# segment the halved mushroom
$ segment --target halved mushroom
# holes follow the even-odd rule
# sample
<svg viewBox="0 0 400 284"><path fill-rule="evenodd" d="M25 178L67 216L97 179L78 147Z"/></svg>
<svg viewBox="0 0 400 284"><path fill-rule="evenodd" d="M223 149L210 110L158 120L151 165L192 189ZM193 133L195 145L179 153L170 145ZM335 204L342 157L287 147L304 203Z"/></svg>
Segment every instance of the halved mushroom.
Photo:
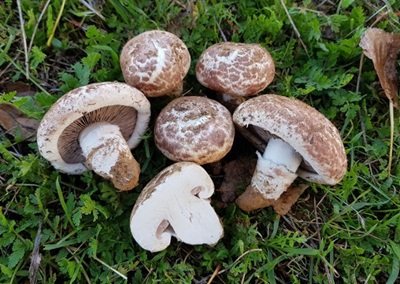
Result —
<svg viewBox="0 0 400 284"><path fill-rule="evenodd" d="M216 244L223 235L223 229L220 220L211 205L209 199L212 195L214 191L214 186L212 180L204 169L200 166L194 163L188 162L180 162L172 165L163 170L148 183L141 193L136 202L131 213L130 224L131 233L138 244L145 249L154 252L160 251L169 246L172 236L185 243L193 245L204 244L212 245Z"/></svg>
<svg viewBox="0 0 400 284"><path fill-rule="evenodd" d="M251 182L247 189L237 200L239 207L245 211L249 211L264 207L266 203L265 200L276 200L281 196L298 176L316 183L333 185L339 182L346 172L347 162L344 146L337 128L325 117L315 109L299 100L276 95L262 95L248 100L240 105L233 114L233 119L239 130L252 131L260 140L264 140L268 144L262 154L257 152L258 159L256 169Z"/></svg>
<svg viewBox="0 0 400 284"><path fill-rule="evenodd" d="M157 119L155 124L154 135L156 145L161 152L170 159L174 161L189 161L204 164L215 162L221 160L230 150L233 144L234 136L234 126L231 115L225 107L216 101L204 97L192 96L178 97L171 102L162 110Z"/></svg>
<svg viewBox="0 0 400 284"><path fill-rule="evenodd" d="M147 128L150 116L150 105L146 97L138 90L123 83L110 82L91 84L71 91L60 98L43 117L37 132L37 141L41 155L52 163L55 168L65 173L72 174L79 174L87 170L91 169L101 176L112 181L115 187L121 190L128 190L137 185L140 171L139 165L132 155L130 149L135 147L141 141L141 137Z"/></svg>
<svg viewBox="0 0 400 284"><path fill-rule="evenodd" d="M273 80L275 73L275 64L269 52L258 44L225 42L212 45L201 54L196 66L196 75L197 79L202 85L223 95L223 101L241 102L244 101L244 97L255 95L268 86Z"/></svg>
<svg viewBox="0 0 400 284"><path fill-rule="evenodd" d="M120 63L123 75L126 83L139 89L148 97L155 97L167 95L180 95L183 87L183 80L189 69L191 60L189 52L183 41L173 34L165 31L157 30L153 30L139 34L127 42L123 48L120 58Z"/></svg>

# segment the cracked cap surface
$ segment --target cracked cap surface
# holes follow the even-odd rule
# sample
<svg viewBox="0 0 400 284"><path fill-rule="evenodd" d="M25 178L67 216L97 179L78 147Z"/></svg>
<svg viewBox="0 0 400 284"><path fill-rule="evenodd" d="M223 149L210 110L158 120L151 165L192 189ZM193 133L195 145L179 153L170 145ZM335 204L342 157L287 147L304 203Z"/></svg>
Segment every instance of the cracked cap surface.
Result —
<svg viewBox="0 0 400 284"><path fill-rule="evenodd" d="M249 96L254 95L268 86L273 80L275 73L275 67L273 59L267 50L257 44L236 43L230 42L225 42L212 45L203 52L198 61L196 67L196 76L199 82L204 86L220 93L236 96Z"/></svg>
<svg viewBox="0 0 400 284"><path fill-rule="evenodd" d="M120 64L125 81L130 85L135 87L142 91L146 96L155 97L166 95L172 93L179 92L182 87L182 82L189 69L191 60L189 52L183 41L173 34L165 31L157 30L142 33L136 36L127 42L122 50L120 58Z"/></svg>
<svg viewBox="0 0 400 284"><path fill-rule="evenodd" d="M174 161L191 161L200 164L212 163L221 159L229 152L233 144L234 136L235 131L231 115L227 109L219 103L205 97L188 96L178 98L169 103L161 112L158 117L155 124L154 135L156 145L161 152L170 159Z"/></svg>

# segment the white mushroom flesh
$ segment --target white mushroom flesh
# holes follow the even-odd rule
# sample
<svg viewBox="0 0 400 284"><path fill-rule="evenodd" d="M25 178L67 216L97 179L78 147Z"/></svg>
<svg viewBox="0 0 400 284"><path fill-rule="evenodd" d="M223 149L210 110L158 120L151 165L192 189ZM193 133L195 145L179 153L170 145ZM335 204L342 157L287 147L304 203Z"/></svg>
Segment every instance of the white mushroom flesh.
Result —
<svg viewBox="0 0 400 284"><path fill-rule="evenodd" d="M251 186L262 194L265 199L278 199L281 195L290 186L297 176L296 172L301 163L302 159L301 155L294 150L289 144L280 139L273 138L269 140L268 144L262 156L258 151L257 153L258 159L256 169L251 182Z"/></svg>
<svg viewBox="0 0 400 284"><path fill-rule="evenodd" d="M142 192L132 212L130 226L133 237L142 248L153 252L160 251L169 246L172 236L185 243L193 245L204 244L214 245L223 236L223 229L219 219L213 208L211 207L209 199L214 191L214 186L212 180L203 168L195 163L187 162L181 162L173 165L167 168L156 176L146 187Z"/></svg>

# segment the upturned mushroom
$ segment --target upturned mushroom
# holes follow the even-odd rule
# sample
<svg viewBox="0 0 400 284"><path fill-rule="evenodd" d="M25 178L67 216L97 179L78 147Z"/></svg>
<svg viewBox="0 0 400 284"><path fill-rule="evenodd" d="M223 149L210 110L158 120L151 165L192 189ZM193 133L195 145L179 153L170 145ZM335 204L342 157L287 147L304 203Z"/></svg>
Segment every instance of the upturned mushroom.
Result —
<svg viewBox="0 0 400 284"><path fill-rule="evenodd" d="M157 30L152 30L140 34L129 40L122 49L120 60L121 69L126 83L139 89L148 97L155 97L167 95L176 96L181 94L183 86L183 80L189 69L191 60L189 52L183 41L173 34L165 31Z"/></svg>
<svg viewBox="0 0 400 284"><path fill-rule="evenodd" d="M210 198L214 191L214 186L212 180L204 169L200 166L194 163L188 162L180 162L172 165L163 170L148 183L139 196L132 210L130 221L130 227L132 235L138 244L143 248L152 252L160 251L168 247L171 241L172 236L185 243L193 245L205 244L212 245L216 244L223 235L223 228L217 215L210 204Z"/></svg>
<svg viewBox="0 0 400 284"><path fill-rule="evenodd" d="M191 96L177 98L170 102L161 112L156 120L154 131L154 135L156 146L165 156L174 161L189 161L201 164L205 164L215 162L221 160L230 150L233 144L235 130L231 115L225 107L216 101L203 97Z"/></svg>
<svg viewBox="0 0 400 284"><path fill-rule="evenodd" d="M106 179L110 179L115 187L120 190L129 190L137 185L140 171L139 165L132 155L130 149L136 147L141 140L141 136L147 128L150 116L150 105L146 97L138 90L123 83L110 82L92 84L72 90L60 98L43 117L37 132L37 141L40 153L46 159L57 169L67 174L79 174L90 169Z"/></svg>
<svg viewBox="0 0 400 284"><path fill-rule="evenodd" d="M239 130L248 131L267 144L262 154L257 152L258 159L256 169L250 184L242 195L237 199L237 203L242 210L249 211L264 207L268 200L276 200L281 196L298 176L309 181L324 184L333 185L341 181L346 171L347 161L344 146L337 128L325 117L315 109L299 100L271 94L269 95L262 95L248 100L240 105L233 114L233 119Z"/></svg>
<svg viewBox="0 0 400 284"><path fill-rule="evenodd" d="M223 95L223 101L243 101L245 97L252 96L258 93L268 86L273 80L275 73L275 64L269 52L258 44L225 42L212 45L201 54L196 66L196 75L197 79L202 85Z"/></svg>

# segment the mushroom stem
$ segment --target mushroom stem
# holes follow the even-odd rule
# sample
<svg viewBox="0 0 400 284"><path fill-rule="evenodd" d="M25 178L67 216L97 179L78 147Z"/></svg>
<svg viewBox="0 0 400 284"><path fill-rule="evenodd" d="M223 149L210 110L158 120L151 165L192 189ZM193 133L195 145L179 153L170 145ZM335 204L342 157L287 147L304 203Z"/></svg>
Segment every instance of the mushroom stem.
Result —
<svg viewBox="0 0 400 284"><path fill-rule="evenodd" d="M302 159L301 155L296 152L289 144L278 138L271 138L268 143L262 156L258 151L257 153L258 159L256 169L251 181L251 183L246 190L236 201L239 206L242 210L249 211L265 207L263 199L274 200L278 199L287 189L297 177L296 172L301 163Z"/></svg>
<svg viewBox="0 0 400 284"><path fill-rule="evenodd" d="M239 105L245 101L245 98L242 96L233 95L225 93L222 93L222 101L226 103L229 103L234 104L238 106Z"/></svg>
<svg viewBox="0 0 400 284"><path fill-rule="evenodd" d="M139 165L132 155L130 149L120 131L118 126L104 122L99 122L89 126L82 131L79 137L79 141L83 154L86 159L85 165L94 171L99 175L107 179L110 179L115 187L122 191L130 190L137 185L140 171Z"/></svg>
<svg viewBox="0 0 400 284"><path fill-rule="evenodd" d="M246 100L245 97L241 96L233 95L226 93L221 93L221 100L220 98L221 103L231 111L233 112L238 106Z"/></svg>

